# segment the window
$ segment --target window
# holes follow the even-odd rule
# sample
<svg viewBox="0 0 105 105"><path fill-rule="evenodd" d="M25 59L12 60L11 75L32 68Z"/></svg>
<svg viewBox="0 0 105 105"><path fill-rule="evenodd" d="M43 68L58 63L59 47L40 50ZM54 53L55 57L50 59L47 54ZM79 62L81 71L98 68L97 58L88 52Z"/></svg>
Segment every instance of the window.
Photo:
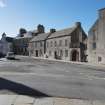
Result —
<svg viewBox="0 0 105 105"><path fill-rule="evenodd" d="M40 56L42 56L42 50L40 48Z"/></svg>
<svg viewBox="0 0 105 105"><path fill-rule="evenodd" d="M98 57L98 62L101 62L102 60L102 58L100 57Z"/></svg>
<svg viewBox="0 0 105 105"><path fill-rule="evenodd" d="M49 50L49 56L53 55L52 54L51 50L50 52Z"/></svg>
<svg viewBox="0 0 105 105"><path fill-rule="evenodd" d="M93 36L93 40L95 41L96 40L96 36L94 34Z"/></svg>
<svg viewBox="0 0 105 105"><path fill-rule="evenodd" d="M53 46L53 42L51 40L51 48Z"/></svg>
<svg viewBox="0 0 105 105"><path fill-rule="evenodd" d="M96 49L96 43L94 41L93 45L93 49Z"/></svg>
<svg viewBox="0 0 105 105"><path fill-rule="evenodd" d="M55 48L57 46L57 42L55 40Z"/></svg>
<svg viewBox="0 0 105 105"><path fill-rule="evenodd" d="M93 41L97 40L96 39L96 30L93 30Z"/></svg>
<svg viewBox="0 0 105 105"><path fill-rule="evenodd" d="M62 46L62 40L59 41L59 46Z"/></svg>
<svg viewBox="0 0 105 105"><path fill-rule="evenodd" d="M60 51L60 55L62 58L63 54L63 51L61 49Z"/></svg>
<svg viewBox="0 0 105 105"><path fill-rule="evenodd" d="M68 44L68 40L66 38L65 42L65 46L69 45Z"/></svg>
<svg viewBox="0 0 105 105"><path fill-rule="evenodd" d="M65 57L68 57L68 50L65 50Z"/></svg>
<svg viewBox="0 0 105 105"><path fill-rule="evenodd" d="M35 47L37 47L37 42L35 42Z"/></svg>
<svg viewBox="0 0 105 105"><path fill-rule="evenodd" d="M34 43L30 43L30 48L34 49L32 48L34 48Z"/></svg>
<svg viewBox="0 0 105 105"><path fill-rule="evenodd" d="M43 45L41 41L40 43L40 47L44 46Z"/></svg>

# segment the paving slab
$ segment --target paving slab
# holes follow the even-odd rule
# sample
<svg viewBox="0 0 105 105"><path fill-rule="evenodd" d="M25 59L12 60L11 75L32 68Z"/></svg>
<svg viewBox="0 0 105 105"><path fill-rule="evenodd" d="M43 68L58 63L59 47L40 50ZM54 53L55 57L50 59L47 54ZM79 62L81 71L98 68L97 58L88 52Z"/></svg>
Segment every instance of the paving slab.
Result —
<svg viewBox="0 0 105 105"><path fill-rule="evenodd" d="M63 98L51 97L47 98L49 97L41 98L35 98L27 96L19 95L0 95L0 105L105 105L105 101L97 100L88 100L74 99Z"/></svg>
<svg viewBox="0 0 105 105"><path fill-rule="evenodd" d="M15 102L16 105L30 105L34 102L35 98L30 97L21 95L19 96L18 96Z"/></svg>
<svg viewBox="0 0 105 105"><path fill-rule="evenodd" d="M105 101L93 101L92 105L105 105Z"/></svg>
<svg viewBox="0 0 105 105"><path fill-rule="evenodd" d="M82 100L77 99L73 99L59 98L55 98L54 101L54 105L92 105L90 101Z"/></svg>
<svg viewBox="0 0 105 105"><path fill-rule="evenodd" d="M42 98L40 99L36 99L35 103L32 105L54 105L54 103L53 98Z"/></svg>
<svg viewBox="0 0 105 105"><path fill-rule="evenodd" d="M15 102L13 101L15 101L17 96L15 95L0 95L0 105L13 105L11 104Z"/></svg>

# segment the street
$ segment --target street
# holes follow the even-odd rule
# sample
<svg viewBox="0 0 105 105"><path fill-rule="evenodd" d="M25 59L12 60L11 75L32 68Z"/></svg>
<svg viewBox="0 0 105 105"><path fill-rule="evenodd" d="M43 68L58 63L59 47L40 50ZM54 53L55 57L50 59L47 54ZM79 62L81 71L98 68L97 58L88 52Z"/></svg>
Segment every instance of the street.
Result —
<svg viewBox="0 0 105 105"><path fill-rule="evenodd" d="M32 96L37 97L53 96L56 97L64 97L76 99L96 100L104 100L105 98L105 68L103 67L92 66L86 65L75 64L59 62L44 60L37 59L26 57L20 57L18 56L16 60L6 60L5 58L1 59L0 60L0 94L19 94Z"/></svg>

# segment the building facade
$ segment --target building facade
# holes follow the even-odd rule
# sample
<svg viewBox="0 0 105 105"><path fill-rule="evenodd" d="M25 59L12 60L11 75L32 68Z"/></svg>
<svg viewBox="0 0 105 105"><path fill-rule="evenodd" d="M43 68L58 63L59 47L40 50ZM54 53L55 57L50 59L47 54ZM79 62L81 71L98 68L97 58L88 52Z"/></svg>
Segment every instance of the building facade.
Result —
<svg viewBox="0 0 105 105"><path fill-rule="evenodd" d="M46 42L47 38L51 35L51 33L55 32L55 29L51 29L49 33L44 33L46 32L40 33L31 40L29 44L29 54L30 56L41 57L45 57L46 55L45 56L46 52Z"/></svg>
<svg viewBox="0 0 105 105"><path fill-rule="evenodd" d="M22 29L22 30L21 34L23 35L20 35L20 34L15 38L13 43L14 47L14 50L15 54L19 55L23 55L28 56L29 54L29 48L28 50L29 43L31 39L39 34L44 32L44 28L42 24L41 26L40 23L37 27L37 30L31 31L29 31L27 32Z"/></svg>
<svg viewBox="0 0 105 105"><path fill-rule="evenodd" d="M82 61L82 62L86 61L86 42L85 42L87 38L87 36L83 30L81 26L81 23L80 22L76 22L75 26L74 26L71 28L66 29L58 31L54 30L56 29L51 29L49 33L38 34L38 36L34 37L30 42L29 46L30 52L30 56L41 57L47 57L49 59L58 59L70 61Z"/></svg>
<svg viewBox="0 0 105 105"><path fill-rule="evenodd" d="M94 63L104 63L105 65L105 8L99 10L99 14L98 18L90 29L88 35L88 61Z"/></svg>
<svg viewBox="0 0 105 105"><path fill-rule="evenodd" d="M25 37L16 37L13 42L14 49L14 53L17 55L24 55L28 56L29 55L28 46L29 42L32 38L32 36L27 36Z"/></svg>
<svg viewBox="0 0 105 105"><path fill-rule="evenodd" d="M45 51L46 53L46 46L45 45L46 41L46 37L50 34L48 33L44 33L40 34L31 40L29 44L29 55L31 56L40 57L44 57Z"/></svg>
<svg viewBox="0 0 105 105"><path fill-rule="evenodd" d="M8 38L4 32L2 35L2 37L0 43L0 54L3 56L7 55L8 52L12 52L13 50L13 38L9 37Z"/></svg>
<svg viewBox="0 0 105 105"><path fill-rule="evenodd" d="M83 30L81 26L81 23L80 22L76 22L75 26L74 26L71 28L66 29L58 31L55 32L50 35L47 40L46 44L47 48L45 49L47 49L46 54L47 54L49 59L59 59L69 61L79 61L83 62L86 61L86 44L85 42L87 38L87 36Z"/></svg>

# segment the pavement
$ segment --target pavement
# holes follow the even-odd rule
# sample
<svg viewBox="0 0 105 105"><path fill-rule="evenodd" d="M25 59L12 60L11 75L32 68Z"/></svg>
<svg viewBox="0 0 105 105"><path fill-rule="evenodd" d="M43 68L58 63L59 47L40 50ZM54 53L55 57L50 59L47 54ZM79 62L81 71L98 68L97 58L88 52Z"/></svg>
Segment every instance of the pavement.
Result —
<svg viewBox="0 0 105 105"><path fill-rule="evenodd" d="M22 95L0 95L0 105L105 105L105 102L103 101L94 100L94 101L87 100L73 99L64 98L52 97L38 98L34 98Z"/></svg>
<svg viewBox="0 0 105 105"><path fill-rule="evenodd" d="M105 67L105 64L99 63L94 63L84 62L80 62L74 61L76 62L71 61L67 61L63 60L52 59L40 57L32 57L34 56L30 57L34 59L46 60L50 61L61 62L74 64L81 65L86 65L100 67ZM22 57L26 57L28 56L24 56Z"/></svg>

